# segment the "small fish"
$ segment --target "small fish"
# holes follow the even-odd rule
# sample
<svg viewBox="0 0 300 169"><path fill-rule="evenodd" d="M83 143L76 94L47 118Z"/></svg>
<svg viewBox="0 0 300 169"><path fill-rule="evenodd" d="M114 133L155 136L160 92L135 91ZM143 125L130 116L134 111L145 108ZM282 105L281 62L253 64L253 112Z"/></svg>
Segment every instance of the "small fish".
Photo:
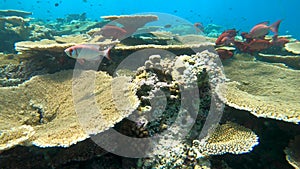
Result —
<svg viewBox="0 0 300 169"><path fill-rule="evenodd" d="M63 51L70 57L75 59L81 64L83 64L86 60L90 61L94 61L102 59L104 57L105 57L110 60L111 60L109 54L112 47L113 46L111 46L106 49L102 51L98 48L100 48L100 46L93 44L80 44L68 48Z"/></svg>
<svg viewBox="0 0 300 169"><path fill-rule="evenodd" d="M268 34L270 30L276 35L278 34L278 29L281 22L281 20L279 20L277 21L269 26L268 27L268 22L263 22L256 25L251 29L249 35L253 38L264 38L264 36Z"/></svg>
<svg viewBox="0 0 300 169"><path fill-rule="evenodd" d="M290 40L285 37L278 37L278 35L274 35L272 39L272 42L271 42L273 46L280 47L284 47L284 45L290 41Z"/></svg>
<svg viewBox="0 0 300 169"><path fill-rule="evenodd" d="M237 41L234 41L234 45L239 49L239 51L247 53L261 52L260 51L270 48L273 45L269 40L261 39L254 39L249 43Z"/></svg>
<svg viewBox="0 0 300 169"><path fill-rule="evenodd" d="M217 39L215 43L217 45L229 45L234 42L234 39L237 33L238 32L234 29L230 29L225 31L217 38Z"/></svg>
<svg viewBox="0 0 300 169"><path fill-rule="evenodd" d="M168 24L163 27L165 28L171 28L173 26L170 24Z"/></svg>
<svg viewBox="0 0 300 169"><path fill-rule="evenodd" d="M232 51L224 49L218 49L216 50L220 58L220 59L225 60L230 58L234 55Z"/></svg>
<svg viewBox="0 0 300 169"><path fill-rule="evenodd" d="M118 40L120 40L128 34L128 32L124 29L117 26L111 25L104 25L106 26L102 27L100 32L104 37L108 38L112 38L112 40L120 39Z"/></svg>
<svg viewBox="0 0 300 169"><path fill-rule="evenodd" d="M202 23L200 22L196 22L195 24L194 22L194 27L196 31L196 33L200 33L204 32L204 27Z"/></svg>

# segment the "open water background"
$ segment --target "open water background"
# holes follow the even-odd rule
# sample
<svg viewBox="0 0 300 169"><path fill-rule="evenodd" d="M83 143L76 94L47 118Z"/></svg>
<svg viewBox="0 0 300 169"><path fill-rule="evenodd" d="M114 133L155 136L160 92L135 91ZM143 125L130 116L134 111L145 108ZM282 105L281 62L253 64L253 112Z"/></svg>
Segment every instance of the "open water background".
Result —
<svg viewBox="0 0 300 169"><path fill-rule="evenodd" d="M19 9L34 12L32 17L37 18L48 19L63 18L68 14L87 13L87 16L92 19L99 20L99 17L105 15L110 15L133 14L147 12L159 12L171 14L186 19L192 23L197 22L201 22L204 26L211 23L223 26L228 29L233 28L243 31L248 31L257 23L265 21L269 21L272 23L279 19L283 20L280 27L279 35L290 34L300 40L300 0L249 0L245 1L231 0L153 0L146 0L0 0L0 9Z"/></svg>

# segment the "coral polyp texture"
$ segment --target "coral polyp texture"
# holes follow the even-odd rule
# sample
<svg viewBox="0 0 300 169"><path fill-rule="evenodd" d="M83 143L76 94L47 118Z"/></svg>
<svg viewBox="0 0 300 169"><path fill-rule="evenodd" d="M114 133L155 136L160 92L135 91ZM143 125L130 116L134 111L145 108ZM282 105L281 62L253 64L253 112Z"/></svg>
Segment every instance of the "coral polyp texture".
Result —
<svg viewBox="0 0 300 169"><path fill-rule="evenodd" d="M33 77L28 81L16 87L6 87L0 88L1 102L0 108L1 112L0 121L0 130L3 136L9 135L1 145L8 144L14 140L19 140L26 141L28 145L33 144L42 147L47 147L58 146L67 147L79 141L84 140L89 137L88 131L79 120L74 107L73 99L80 99L81 102L89 102L89 97L84 96L84 92L76 98L72 95L72 79L73 71L63 71L53 74L38 76ZM131 86L129 80L123 77L113 79L113 78L103 72L85 71L80 74L83 77L94 73L96 86L93 92L96 101L95 105L99 106L102 109L91 114L98 121L86 121L87 124L94 133L99 133L113 126L131 113L138 106L139 101L135 95L134 87ZM126 100L122 97L112 97L112 82L119 81L115 84L121 89L117 94L128 96ZM21 133L17 129L25 125L29 128L33 128L32 134L26 134L25 130ZM4 145L0 150L7 149ZM81 106L87 106L91 106L87 104ZM116 107L120 104L121 108ZM16 129L8 130L15 127ZM126 101L126 105L122 101Z"/></svg>
<svg viewBox="0 0 300 169"><path fill-rule="evenodd" d="M237 154L241 154L246 153L252 151L253 147L259 144L258 140L258 136L252 131L249 129L235 123L229 122L226 123L221 125L217 126L207 137L199 141L200 140L194 140L193 143L193 147L199 149L200 156L219 155L227 153Z"/></svg>
<svg viewBox="0 0 300 169"><path fill-rule="evenodd" d="M207 137L201 140L194 140L192 146L188 144L184 143L180 143L163 156L159 156L155 158L151 159L146 159L143 165L149 165L149 163L157 168L174 168L178 167L187 168L192 167L197 168L210 168L211 166L210 162L207 157L213 155L221 155L226 153L239 154L251 152L254 146L258 145L258 137L253 131L238 124L231 122L227 122L227 123L219 125L213 130L210 133Z"/></svg>
<svg viewBox="0 0 300 169"><path fill-rule="evenodd" d="M293 70L262 62L246 61L234 61L229 63L225 68L226 77L230 79L233 82L227 82L219 85L216 90L220 99L228 105L237 109L248 111L258 117L270 118L289 122L298 123L300 122L300 95L299 87L300 81L299 77L300 73L299 70Z"/></svg>
<svg viewBox="0 0 300 169"><path fill-rule="evenodd" d="M22 144L26 142L29 138L33 136L34 132L35 133L33 128L31 126L27 125L23 125L18 127L13 127L13 128L1 131L0 136L0 151L12 148L13 147L16 145Z"/></svg>

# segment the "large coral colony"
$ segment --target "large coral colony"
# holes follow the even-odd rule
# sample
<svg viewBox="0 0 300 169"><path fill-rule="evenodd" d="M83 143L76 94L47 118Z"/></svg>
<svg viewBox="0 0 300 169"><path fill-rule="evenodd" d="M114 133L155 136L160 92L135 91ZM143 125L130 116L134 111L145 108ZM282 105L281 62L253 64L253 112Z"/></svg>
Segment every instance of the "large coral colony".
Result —
<svg viewBox="0 0 300 169"><path fill-rule="evenodd" d="M263 22L256 25L248 32L239 32L234 29L225 30L221 26L210 24L204 27L201 23L191 24L155 24L159 17L171 17L153 14L139 15L102 16L102 21L91 21L83 14L73 14L55 21L46 21L30 18L31 12L15 10L0 10L0 17L0 104L0 168L135 168L139 169L156 168L270 168L300 168L299 138L300 134L300 95L299 91L300 79L300 43L290 35L279 35L280 20L272 24ZM126 147L143 156L136 158L129 158L117 155L97 145L91 137L106 137L111 128L131 138L150 138L166 134L145 147L126 142ZM205 126L213 110L218 113L209 127ZM114 143L113 138L103 139L109 144ZM114 149L118 149L118 145L114 145Z"/></svg>

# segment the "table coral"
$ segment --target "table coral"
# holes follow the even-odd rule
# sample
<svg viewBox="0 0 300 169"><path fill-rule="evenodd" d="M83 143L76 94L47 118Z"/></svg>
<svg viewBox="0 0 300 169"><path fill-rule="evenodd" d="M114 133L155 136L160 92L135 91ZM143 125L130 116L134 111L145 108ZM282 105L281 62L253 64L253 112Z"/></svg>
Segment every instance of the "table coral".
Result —
<svg viewBox="0 0 300 169"><path fill-rule="evenodd" d="M289 67L300 70L300 56L298 55L287 55L289 56L279 55L267 54L259 53L256 57L256 59L263 61L265 61L271 63L282 63Z"/></svg>
<svg viewBox="0 0 300 169"><path fill-rule="evenodd" d="M155 21L159 19L158 18L156 15L122 15L116 16L118 15L113 15L111 16L103 16L100 18L107 20L119 23L123 25L125 30L126 30L129 35L130 35L136 31L137 29L142 27L149 22Z"/></svg>
<svg viewBox="0 0 300 169"><path fill-rule="evenodd" d="M249 129L237 124L231 122L227 122L227 123L217 126L213 132L211 133L205 138L199 141L200 140L194 140L193 145L194 148L199 149L198 156L220 155L225 153L240 154L246 153L252 151L253 147L257 145L258 145L258 137L254 132Z"/></svg>
<svg viewBox="0 0 300 169"><path fill-rule="evenodd" d="M216 129L211 132L210 135L200 141L195 139L192 146L188 144L184 143L180 143L171 149L165 154L156 156L154 158L144 159L143 165L145 167L150 165L150 166L158 168L174 168L179 167L184 168L195 167L210 168L211 166L209 159L206 157L213 155L219 155L227 153L240 154L246 153L252 151L253 147L258 144L258 137L254 132L249 129L232 122L228 122L222 125L218 125Z"/></svg>
<svg viewBox="0 0 300 169"><path fill-rule="evenodd" d="M293 42L289 43L286 43L285 45L285 49L290 52L296 54L300 54L300 42Z"/></svg>
<svg viewBox="0 0 300 169"><path fill-rule="evenodd" d="M217 88L217 92L221 100L228 105L235 108L248 111L258 117L270 118L289 122L298 123L300 122L300 115L299 90L298 90L300 82L299 76L300 74L299 70L293 70L272 65L267 63L251 61L239 61L235 60L225 65L225 72L227 77L234 82L228 82L224 84L220 84Z"/></svg>
<svg viewBox="0 0 300 169"><path fill-rule="evenodd" d="M2 132L14 127L25 125L29 125L33 128L35 132L26 142L42 147L47 147L58 146L67 147L79 141L84 140L89 137L86 130L78 118L79 116L74 109L72 90L72 77L73 71L63 71L53 74L33 77L28 81L16 87L8 87L0 88L1 92L1 103L0 107L1 113L0 119L1 123L0 128ZM97 101L96 105L101 105L101 113L94 112L93 116L99 121L86 121L88 126L96 133L102 132L121 120L130 114L137 107L139 102L132 87L119 93L131 98L129 103L127 99L126 107L122 104L124 100L120 100L119 97L113 97L111 91L112 82L117 80L119 88L126 88L130 86L128 79L120 78L113 79L105 73L99 72L88 71L82 73L82 76L90 74L96 74L95 83L99 84L93 92ZM82 102L88 102L89 98L78 95ZM117 107L119 104L122 108L120 109ZM11 137L11 140L16 139ZM10 139L5 142L8 143Z"/></svg>
<svg viewBox="0 0 300 169"><path fill-rule="evenodd" d="M7 9L9 10L0 10L0 16L17 16L24 17L30 15L32 15L32 12L25 11L19 10Z"/></svg>

